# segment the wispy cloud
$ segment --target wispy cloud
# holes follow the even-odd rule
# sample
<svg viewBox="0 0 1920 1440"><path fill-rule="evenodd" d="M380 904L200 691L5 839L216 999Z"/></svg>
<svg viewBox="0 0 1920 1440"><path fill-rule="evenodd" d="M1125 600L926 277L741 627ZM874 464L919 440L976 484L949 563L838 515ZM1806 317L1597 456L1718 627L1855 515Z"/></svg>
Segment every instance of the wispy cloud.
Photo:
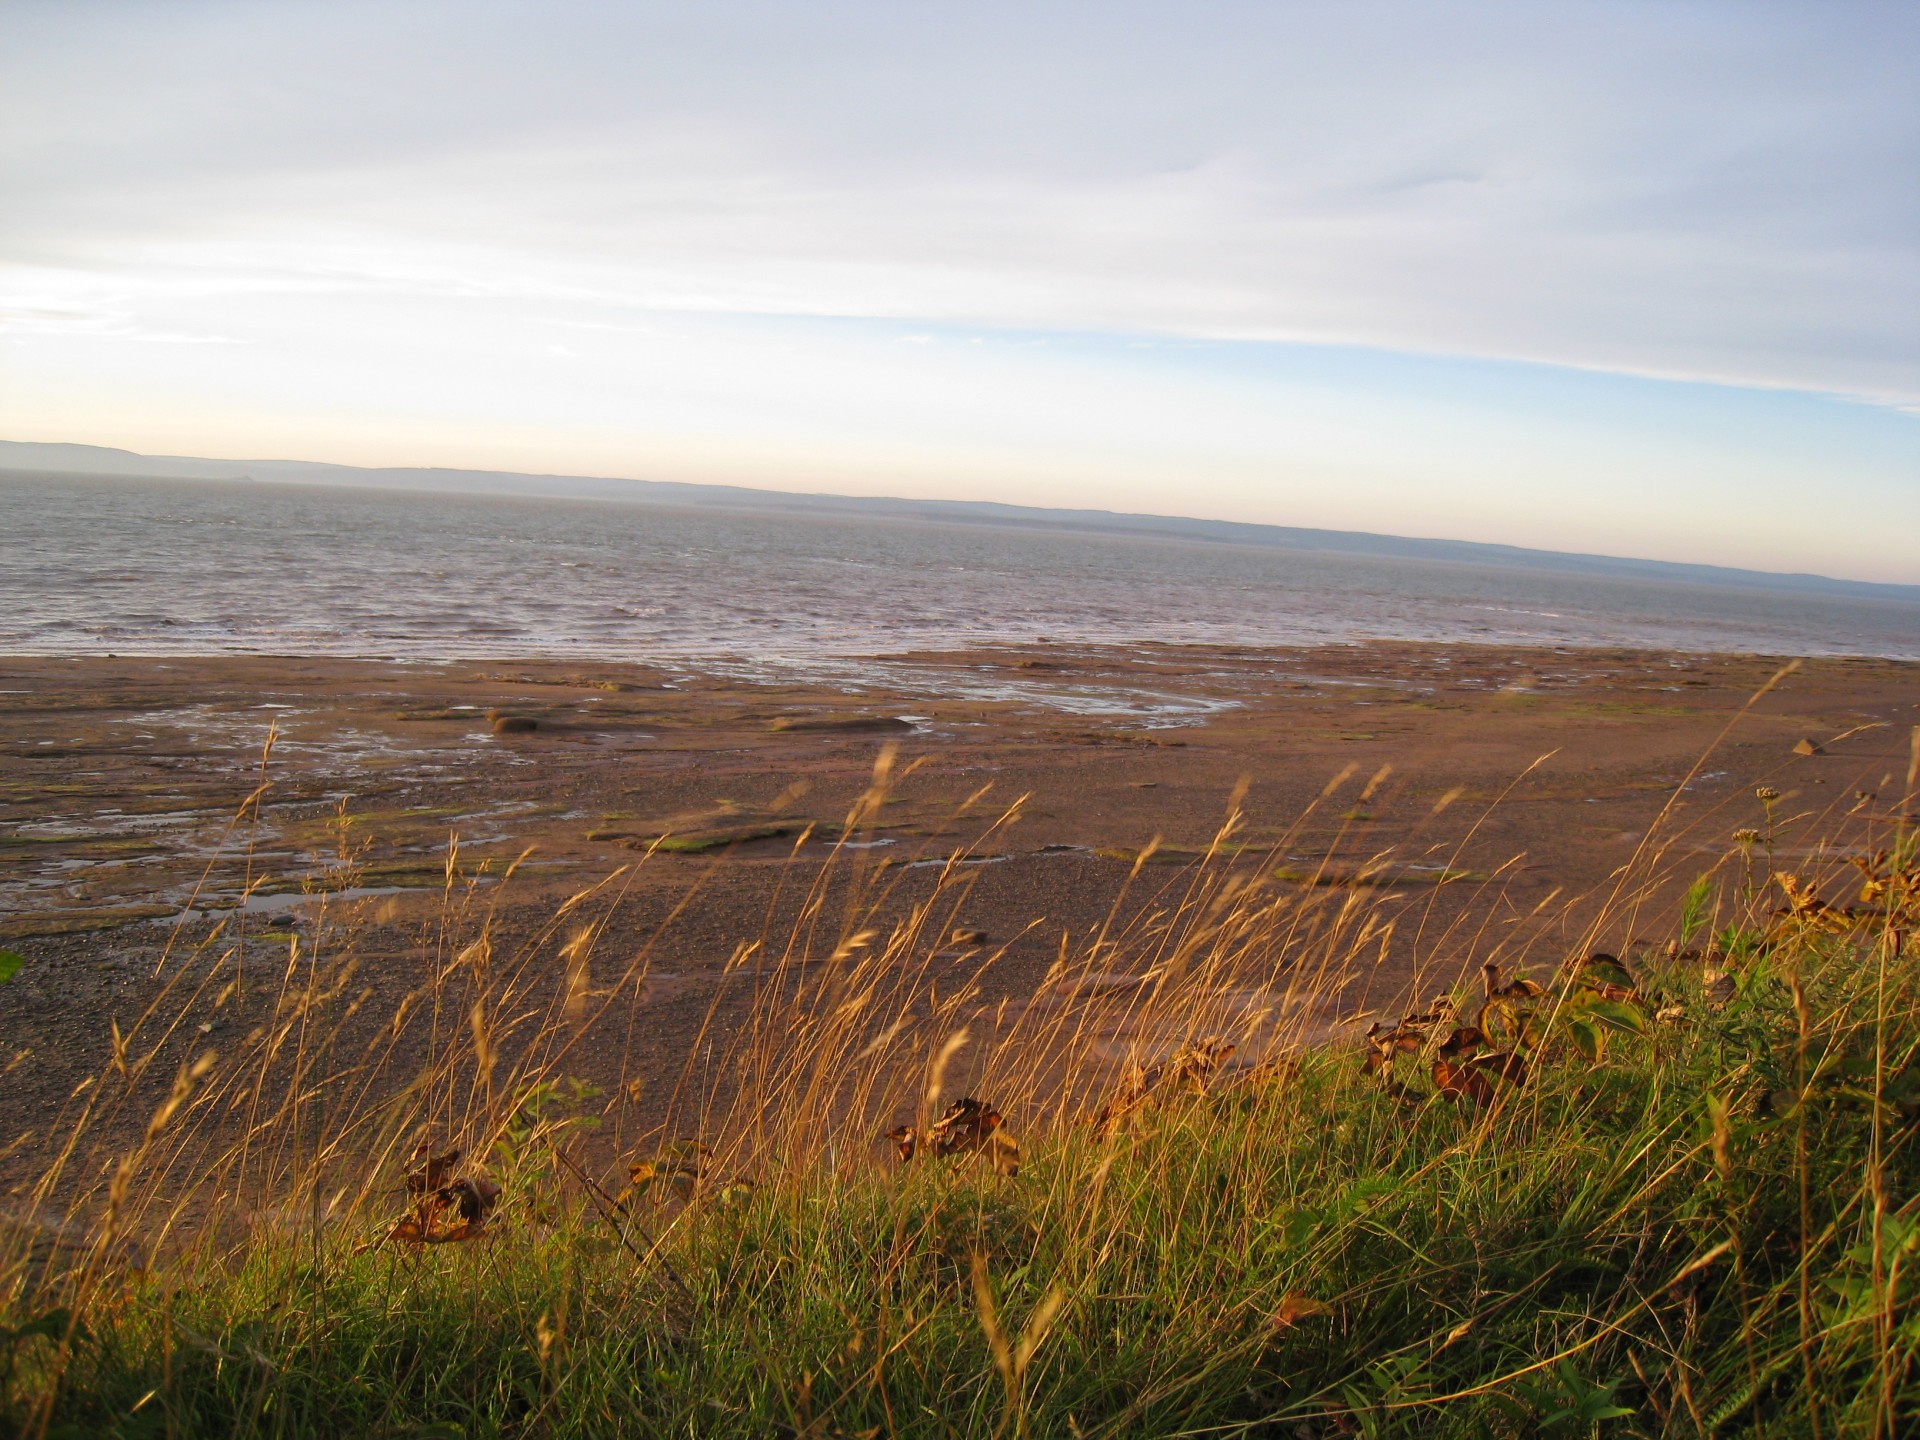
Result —
<svg viewBox="0 0 1920 1440"><path fill-rule="evenodd" d="M46 5L13 12L0 103L1 244L14 253L87 256L91 263L479 293L573 291L652 308L884 316L982 324L1367 344L1829 390L1905 402L1920 397L1920 235L1910 178L1920 163L1920 13L1900 4L1502 5L966 7L964 13L879 5L521 6L393 1L369 5Z"/></svg>

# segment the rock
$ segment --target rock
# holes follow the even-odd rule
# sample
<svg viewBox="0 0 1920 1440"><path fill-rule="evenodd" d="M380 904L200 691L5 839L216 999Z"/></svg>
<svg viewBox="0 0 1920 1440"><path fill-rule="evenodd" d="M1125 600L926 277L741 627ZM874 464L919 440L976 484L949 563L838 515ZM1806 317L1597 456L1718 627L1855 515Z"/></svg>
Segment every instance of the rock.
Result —
<svg viewBox="0 0 1920 1440"><path fill-rule="evenodd" d="M910 731L914 728L911 722L890 716L784 716L771 720L769 728L775 733L805 732L848 733L869 733Z"/></svg>
<svg viewBox="0 0 1920 1440"><path fill-rule="evenodd" d="M986 931L964 927L954 929L949 938L949 944L953 946L965 946L985 944L989 939Z"/></svg>
<svg viewBox="0 0 1920 1440"><path fill-rule="evenodd" d="M530 733L539 730L539 721L533 717L502 714L492 720L492 732L497 735Z"/></svg>
<svg viewBox="0 0 1920 1440"><path fill-rule="evenodd" d="M1810 739L1802 738L1793 748L1793 753L1800 756L1806 757L1825 754L1823 747Z"/></svg>
<svg viewBox="0 0 1920 1440"><path fill-rule="evenodd" d="M796 823L777 822L773 823L754 823L698 829L670 834L656 841L627 842L644 848L649 845L670 853L699 853L756 840L788 836L800 827Z"/></svg>

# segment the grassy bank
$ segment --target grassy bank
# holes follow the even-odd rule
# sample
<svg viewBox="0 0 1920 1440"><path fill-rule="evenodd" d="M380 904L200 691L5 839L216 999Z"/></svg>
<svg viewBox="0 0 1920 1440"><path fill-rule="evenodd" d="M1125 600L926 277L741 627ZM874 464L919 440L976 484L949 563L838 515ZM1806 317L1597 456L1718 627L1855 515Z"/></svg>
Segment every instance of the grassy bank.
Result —
<svg viewBox="0 0 1920 1440"><path fill-rule="evenodd" d="M966 1083L1005 1117L946 1113L971 1036L967 994L934 995L925 962L953 916L933 903L881 936L852 909L818 921L831 953L794 937L769 961L761 1018L726 1056L730 1089L694 1097L662 1135L611 1159L594 1127L608 1099L564 1077L582 1006L617 1006L627 974L584 980L594 926L572 931L561 966L521 967L452 942L433 982L417 1074L358 1109L310 1110L347 1066L351 992L285 958L277 1004L238 1062L177 1054L142 1140L89 1190L97 1225L65 1258L23 1249L11 1269L3 1406L14 1433L146 1436L1054 1435L1445 1436L1894 1436L1920 1432L1920 986L1915 861L1899 844L1861 876L1750 885L1754 840L1743 838L1653 941L1613 960L1582 946L1526 953L1486 928L1455 927L1451 987L1373 1025L1273 1044L1274 1017L1227 1006L1251 974L1286 974L1301 994L1319 993L1373 944L1371 891L1290 882L1227 847L1197 862L1157 924L1060 958L1088 1006L1130 983L1138 1064L1113 1064L1073 1003L1015 1025ZM263 1120L238 1147L193 1120L252 1104ZM135 1218L191 1237L129 1261ZM874 1143L889 1104L906 1095L914 1133L891 1148ZM263 1188L284 1204L220 1213Z"/></svg>

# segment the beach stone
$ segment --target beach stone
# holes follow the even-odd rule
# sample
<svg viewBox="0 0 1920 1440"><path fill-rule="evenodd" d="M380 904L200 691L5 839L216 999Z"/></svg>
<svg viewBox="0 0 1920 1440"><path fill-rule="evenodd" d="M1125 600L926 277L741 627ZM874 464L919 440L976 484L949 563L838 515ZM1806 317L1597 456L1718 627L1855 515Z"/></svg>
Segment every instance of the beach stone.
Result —
<svg viewBox="0 0 1920 1440"><path fill-rule="evenodd" d="M1802 738L1793 748L1793 753L1800 756L1807 757L1823 754L1825 749L1810 739Z"/></svg>
<svg viewBox="0 0 1920 1440"><path fill-rule="evenodd" d="M492 720L492 732L497 735L530 733L539 730L539 721L533 717L512 715L500 715Z"/></svg>
<svg viewBox="0 0 1920 1440"><path fill-rule="evenodd" d="M909 722L892 716L787 716L774 719L768 728L775 733L800 732L829 733L876 733L910 731L915 727Z"/></svg>

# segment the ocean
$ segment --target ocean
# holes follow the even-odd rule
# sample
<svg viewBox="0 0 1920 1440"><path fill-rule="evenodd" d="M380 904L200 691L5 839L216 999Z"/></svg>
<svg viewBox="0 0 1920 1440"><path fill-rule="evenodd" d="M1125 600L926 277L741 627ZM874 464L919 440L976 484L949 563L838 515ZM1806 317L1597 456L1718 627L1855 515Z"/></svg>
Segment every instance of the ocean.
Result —
<svg viewBox="0 0 1920 1440"><path fill-rule="evenodd" d="M964 524L243 482L97 478L5 471L0 487L0 654L192 654L242 652L435 659L524 656L657 659L788 670L863 656L1044 639L1087 645L1157 642L1284 646L1377 639L1800 655L1861 654L1920 660L1920 602L1841 598L1754 587L1631 580L1504 566L1303 552L1256 545Z"/></svg>

